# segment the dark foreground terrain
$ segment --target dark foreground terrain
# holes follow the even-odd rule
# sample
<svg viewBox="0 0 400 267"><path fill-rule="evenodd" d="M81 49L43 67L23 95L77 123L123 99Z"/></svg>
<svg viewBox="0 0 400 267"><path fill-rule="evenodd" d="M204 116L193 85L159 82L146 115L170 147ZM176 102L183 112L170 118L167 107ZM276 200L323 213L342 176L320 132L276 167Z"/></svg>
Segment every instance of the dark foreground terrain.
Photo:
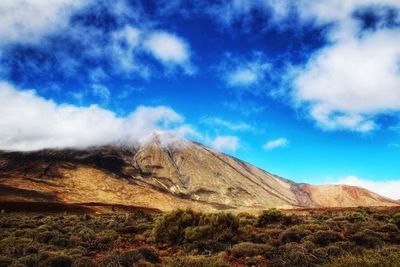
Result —
<svg viewBox="0 0 400 267"><path fill-rule="evenodd" d="M128 210L114 209L104 213L95 213L84 209L52 213L36 212L15 212L3 211L0 217L0 266L190 266L357 266L400 266L400 211L399 207L385 208L366 208L360 207L353 209L288 210L282 211L271 209L257 216L246 213L235 214L219 213L210 214L199 213L189 210L179 210L163 214L155 211L135 209Z"/></svg>

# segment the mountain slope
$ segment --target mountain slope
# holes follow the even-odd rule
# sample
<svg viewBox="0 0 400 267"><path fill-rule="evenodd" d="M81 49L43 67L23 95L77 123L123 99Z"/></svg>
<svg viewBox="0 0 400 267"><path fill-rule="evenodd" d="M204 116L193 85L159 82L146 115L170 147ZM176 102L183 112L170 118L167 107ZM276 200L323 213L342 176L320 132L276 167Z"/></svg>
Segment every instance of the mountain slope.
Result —
<svg viewBox="0 0 400 267"><path fill-rule="evenodd" d="M249 164L196 143L167 134L153 134L141 145L118 145L93 148L82 150L46 150L31 152L0 152L0 201L47 201L69 203L80 203L93 202L141 206L167 210L189 207L208 211L226 209L261 209L271 207L284 208L307 207L342 206L374 205L378 206L397 205L395 201L382 197L361 188L336 186L314 186L298 184L266 172ZM333 197L327 198L327 194Z"/></svg>

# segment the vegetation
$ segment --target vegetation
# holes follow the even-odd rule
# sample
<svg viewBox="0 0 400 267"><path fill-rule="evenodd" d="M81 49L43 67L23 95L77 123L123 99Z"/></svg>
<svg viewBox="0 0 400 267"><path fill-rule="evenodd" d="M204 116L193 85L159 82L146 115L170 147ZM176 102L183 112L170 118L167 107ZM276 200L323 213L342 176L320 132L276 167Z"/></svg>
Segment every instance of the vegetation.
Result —
<svg viewBox="0 0 400 267"><path fill-rule="evenodd" d="M281 211L274 209L267 210L256 216L246 213L233 214L229 213L202 213L191 210L178 210L163 214L152 214L140 211L130 213L118 212L107 214L54 214L26 213L0 213L0 266L71 266L75 267L110 266L237 266L400 266L400 216L399 209L377 209L360 207L353 209L313 210L305 211Z"/></svg>

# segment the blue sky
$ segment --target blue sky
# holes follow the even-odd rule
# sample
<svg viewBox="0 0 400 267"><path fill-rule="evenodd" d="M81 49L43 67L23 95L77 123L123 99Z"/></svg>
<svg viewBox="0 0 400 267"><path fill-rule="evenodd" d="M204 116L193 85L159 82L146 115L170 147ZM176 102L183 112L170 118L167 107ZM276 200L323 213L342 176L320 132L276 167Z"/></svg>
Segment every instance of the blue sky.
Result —
<svg viewBox="0 0 400 267"><path fill-rule="evenodd" d="M0 6L0 149L31 150L49 147L82 147L126 140L137 141L150 132L159 130L168 131L200 142L294 181L316 184L343 183L362 186L393 198L400 198L400 2L395 0L312 1L269 0L196 1L184 0L162 1L132 1L68 0L46 1L3 0Z"/></svg>

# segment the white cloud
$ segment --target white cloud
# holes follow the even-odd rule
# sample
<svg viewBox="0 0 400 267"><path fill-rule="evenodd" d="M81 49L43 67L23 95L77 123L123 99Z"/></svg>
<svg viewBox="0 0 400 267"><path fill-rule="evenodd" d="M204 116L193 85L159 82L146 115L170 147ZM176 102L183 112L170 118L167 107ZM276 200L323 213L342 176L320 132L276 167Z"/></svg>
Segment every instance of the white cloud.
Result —
<svg viewBox="0 0 400 267"><path fill-rule="evenodd" d="M294 94L297 101L305 103L308 107L311 116L323 127L329 129L349 129L359 131L369 131L376 128L373 117L378 114L389 113L400 110L400 75L399 71L400 49L400 32L395 30L380 30L382 31L367 34L360 38L351 38L339 42L320 51L310 59L305 68L301 70L295 81L295 90Z"/></svg>
<svg viewBox="0 0 400 267"><path fill-rule="evenodd" d="M230 73L227 75L227 79L228 85L233 86L248 86L257 82L258 78L258 76L256 72L252 70L245 68L240 68L233 71L235 72Z"/></svg>
<svg viewBox="0 0 400 267"><path fill-rule="evenodd" d="M377 181L370 181L358 178L358 177L350 175L337 181L338 184L343 184L361 187L367 189L380 195L385 196L392 199L399 200L400 198L400 180Z"/></svg>
<svg viewBox="0 0 400 267"><path fill-rule="evenodd" d="M146 50L153 56L162 63L166 65L179 65L185 68L189 72L193 71L190 65L190 50L188 45L185 40L173 34L166 32L158 31L160 32L153 32L148 35L144 41L143 45L145 50Z"/></svg>
<svg viewBox="0 0 400 267"><path fill-rule="evenodd" d="M386 29L381 22L374 31L362 32L360 22L354 17L354 13L362 8L373 7L372 11L378 14L384 12L388 6L399 10L400 2L391 0L378 1L374 0L363 0L349 1L331 0L322 2L318 1L299 1L297 8L304 21L312 21L320 26L332 22L334 26L327 36L331 43L314 54L303 68L299 69L298 75L294 79L294 96L297 103L305 106L311 116L322 128L331 130L342 129L363 132L367 132L380 128L376 121L376 116L400 111L400 74L399 70L400 52L400 29Z"/></svg>
<svg viewBox="0 0 400 267"><path fill-rule="evenodd" d="M263 145L263 148L270 151L276 149L276 148L280 148L288 146L289 142L286 138L277 138L279 139L271 140L267 142Z"/></svg>
<svg viewBox="0 0 400 267"><path fill-rule="evenodd" d="M6 83L0 82L0 89L0 131L0 149L13 150L32 150L46 148L75 147L85 147L93 145L99 145L122 141L135 142L148 133L158 130L163 130L185 135L193 133L189 125L184 124L183 117L170 108L163 106L152 107L140 106L133 112L125 117L117 117L115 113L97 106L82 107L64 104L59 104L36 95L34 91L21 91Z"/></svg>
<svg viewBox="0 0 400 267"><path fill-rule="evenodd" d="M17 44L30 44L32 48L45 54L45 51L51 51L51 55L44 56L39 65L37 58L26 56L24 60L24 70L20 73L28 73L44 75L50 71L55 72L60 72L64 75L76 78L77 75L94 79L99 83L102 77L99 71L103 67L110 68L117 73L130 75L135 74L147 79L152 73L153 62L143 55L148 53L164 66L164 70L169 71L177 66L181 66L186 74L194 74L195 68L191 62L191 52L189 44L182 38L172 33L154 28L155 23L139 8L132 7L133 4L127 4L125 0L118 0L111 3L105 3L93 0L59 0L55 1L37 0L32 1L20 0L3 0L0 5L0 60L8 63L16 60L12 58L13 53L2 53L8 49L14 49ZM76 20L72 22L71 18L80 12L87 14L88 10L97 16L104 16L102 9L106 9L110 16L118 22L118 28L111 30L84 24ZM61 35L63 39L74 44L67 47L54 43ZM12 65L6 63L2 66L5 78L9 74ZM87 69L87 60L99 62L100 66ZM80 53L78 57L72 47L80 47ZM82 69L89 74L82 75ZM56 63L51 61L56 59Z"/></svg>
<svg viewBox="0 0 400 267"><path fill-rule="evenodd" d="M92 87L92 91L94 95L99 97L103 99L106 102L108 102L110 98L111 94L110 90L105 86L100 84L93 84Z"/></svg>
<svg viewBox="0 0 400 267"><path fill-rule="evenodd" d="M43 36L63 30L68 25L70 16L76 11L88 5L92 0L59 0L55 1L39 0L30 1L22 0L2 0L0 6L0 45L4 45L12 43L36 43L40 41Z"/></svg>
<svg viewBox="0 0 400 267"><path fill-rule="evenodd" d="M254 114L258 114L264 111L265 107L259 104L257 104L253 102L248 101L240 100L241 101L223 102L223 106L233 111L238 112L245 116L249 116Z"/></svg>
<svg viewBox="0 0 400 267"><path fill-rule="evenodd" d="M400 12L400 0L354 0L350 1L336 0L321 1L317 0L236 0L217 2L204 10L217 20L228 26L240 20L245 28L254 23L252 13L255 10L267 18L270 27L284 28L293 21L294 14L298 15L298 23L304 27L329 25L324 32L328 44L309 58L308 62L303 66L298 67L294 73L291 67L287 76L279 74L283 79L284 87L290 86L294 88L292 95L296 106L306 110L312 119L321 127L325 129L336 130L340 129L364 132L368 132L379 128L377 117L383 114L392 114L400 111L400 45L400 29L396 27L389 27L387 20L390 16L393 25L400 23L400 16L394 16L390 9ZM254 85L259 79L258 72L242 66L231 70L225 77L228 85L245 87ZM378 20L373 30L362 31L362 21L354 14L367 9L377 15Z"/></svg>
<svg viewBox="0 0 400 267"><path fill-rule="evenodd" d="M266 75L268 70L270 69L270 65L264 57L262 53L258 52L254 52L251 58L238 58L233 56L229 54L225 55L225 58L219 67L222 77L225 81L228 86L232 87L236 87L247 88L261 83L264 79Z"/></svg>
<svg viewBox="0 0 400 267"><path fill-rule="evenodd" d="M146 66L137 60L137 56L141 50L142 41L144 33L140 29L127 25L123 28L112 32L111 37L111 41L109 45L110 54L112 55L112 59L118 67L118 70L127 73L132 73L134 72L139 74L145 78L149 77L150 71L147 66Z"/></svg>
<svg viewBox="0 0 400 267"><path fill-rule="evenodd" d="M234 136L217 136L215 139L208 141L208 144L213 148L220 151L229 151L234 152L238 149L240 145L240 141L238 137Z"/></svg>
<svg viewBox="0 0 400 267"><path fill-rule="evenodd" d="M247 123L241 122L233 122L229 121L216 117L202 117L200 121L202 123L207 125L226 128L233 131L253 131L254 127Z"/></svg>

